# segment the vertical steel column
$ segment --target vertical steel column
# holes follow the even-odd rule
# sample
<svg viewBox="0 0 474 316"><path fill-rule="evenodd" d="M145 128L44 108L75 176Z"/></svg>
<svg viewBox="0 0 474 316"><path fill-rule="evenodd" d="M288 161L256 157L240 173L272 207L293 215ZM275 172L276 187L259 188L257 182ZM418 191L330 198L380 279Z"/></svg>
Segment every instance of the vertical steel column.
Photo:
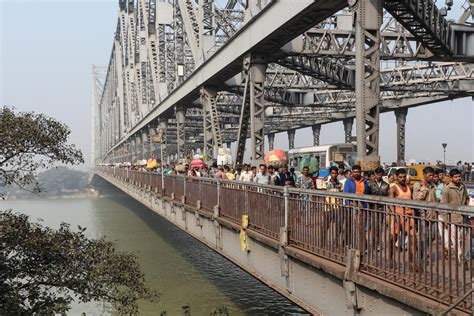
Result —
<svg viewBox="0 0 474 316"><path fill-rule="evenodd" d="M264 110L264 85L267 65L267 61L265 55L251 54L244 57L243 66L243 79L244 91L242 101L242 105L237 143L237 147L234 164L242 164L245 151L245 146L250 120L251 144L251 160L252 164L258 164L263 161L264 153L264 119L265 115Z"/></svg>
<svg viewBox="0 0 474 316"><path fill-rule="evenodd" d="M132 162L131 161L131 148L132 148L130 139L128 139L125 144L124 157L124 161Z"/></svg>
<svg viewBox="0 0 474 316"><path fill-rule="evenodd" d="M406 108L399 108L401 109L396 109L394 112L396 117L397 131L397 165L401 166L405 165L405 129L407 113L408 109Z"/></svg>
<svg viewBox="0 0 474 316"><path fill-rule="evenodd" d="M290 149L294 149L295 132L295 130L293 129L291 129L287 131L288 136L289 148Z"/></svg>
<svg viewBox="0 0 474 316"><path fill-rule="evenodd" d="M136 153L136 160L138 160L142 159L141 144L141 139L140 135L137 134L135 137Z"/></svg>
<svg viewBox="0 0 474 316"><path fill-rule="evenodd" d="M354 118L347 118L343 120L343 121L345 136L345 143L351 143L352 141L352 133Z"/></svg>
<svg viewBox="0 0 474 316"><path fill-rule="evenodd" d="M130 149L129 147L130 154L130 158L129 160L132 164L135 159L136 161L136 144L134 139L132 138L130 141Z"/></svg>
<svg viewBox="0 0 474 316"><path fill-rule="evenodd" d="M201 95L201 100L203 108L203 117L204 139L204 153L208 158L213 157L217 157L217 149L223 146L222 136L219 125L216 96L218 91L211 87L205 87L203 86L200 91Z"/></svg>
<svg viewBox="0 0 474 316"><path fill-rule="evenodd" d="M155 149L156 149L155 143L153 140L153 136L157 135L156 134L156 128L155 128L150 125L148 125L149 141L149 157L153 157L156 158L156 153Z"/></svg>
<svg viewBox="0 0 474 316"><path fill-rule="evenodd" d="M383 0L359 0L357 5L356 26L356 58L355 65L356 81L355 85L356 97L356 127L358 163L361 165L363 170L374 170L379 164L378 148L379 146L379 117L380 95L380 30L382 22L383 13L382 8Z"/></svg>
<svg viewBox="0 0 474 316"><path fill-rule="evenodd" d="M186 152L185 139L185 110L184 108L179 106L180 107L176 107L176 114L177 132L176 130L177 136L177 149L178 159L184 159L185 157Z"/></svg>
<svg viewBox="0 0 474 316"><path fill-rule="evenodd" d="M264 84L266 76L266 71L267 65L265 56L260 55L251 55L250 78L250 121L251 143L251 160L254 165L262 163L264 158L264 127L265 111L264 88Z"/></svg>
<svg viewBox="0 0 474 316"><path fill-rule="evenodd" d="M273 150L274 148L274 142L275 134L273 133L268 133L267 135L269 146L269 150Z"/></svg>
<svg viewBox="0 0 474 316"><path fill-rule="evenodd" d="M160 159L163 161L161 162L167 161L166 140L167 132L167 128L168 124L167 123L167 119L160 119L158 125L158 132L161 136L162 148L162 150L160 154Z"/></svg>
<svg viewBox="0 0 474 316"><path fill-rule="evenodd" d="M314 124L316 125L312 125L313 139L313 146L319 146L320 142L320 138L321 124Z"/></svg>
<svg viewBox="0 0 474 316"><path fill-rule="evenodd" d="M142 159L148 159L148 134L144 129L142 132Z"/></svg>

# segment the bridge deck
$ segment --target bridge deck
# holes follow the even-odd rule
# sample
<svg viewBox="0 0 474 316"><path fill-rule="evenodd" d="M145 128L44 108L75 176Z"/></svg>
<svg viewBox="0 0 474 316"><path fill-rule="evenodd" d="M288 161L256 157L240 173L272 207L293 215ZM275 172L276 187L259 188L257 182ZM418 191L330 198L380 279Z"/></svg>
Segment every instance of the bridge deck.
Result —
<svg viewBox="0 0 474 316"><path fill-rule="evenodd" d="M386 282L405 290L412 295L418 295L449 306L470 292L473 287L473 257L472 226L468 220L473 214L471 207L451 207L447 205L400 200L378 197L284 188L237 182L221 181L205 178L188 178L139 172L115 168L103 169L102 171L128 182L161 194L180 203L198 208L212 216L218 210L218 216L241 227L243 215L248 215L249 229L278 242L286 239L284 247L291 247L331 261L342 266L346 266L349 249L356 249L360 255L358 273L373 277L382 283ZM473 312L472 296L469 295L456 306L457 310L468 313ZM448 235L457 241L446 247L444 242L449 240ZM462 215L464 222L455 221L455 215ZM287 235L282 237L282 228L286 228Z"/></svg>

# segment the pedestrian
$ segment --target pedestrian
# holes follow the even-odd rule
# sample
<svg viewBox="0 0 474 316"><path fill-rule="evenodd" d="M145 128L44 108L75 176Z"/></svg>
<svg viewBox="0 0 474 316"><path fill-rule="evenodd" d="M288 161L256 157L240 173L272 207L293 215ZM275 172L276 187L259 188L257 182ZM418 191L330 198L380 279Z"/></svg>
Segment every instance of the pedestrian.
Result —
<svg viewBox="0 0 474 316"><path fill-rule="evenodd" d="M303 169L303 173L298 177L296 182L295 185L297 188L306 189L314 189L314 183L311 176L309 172L309 167L305 166Z"/></svg>
<svg viewBox="0 0 474 316"><path fill-rule="evenodd" d="M209 176L209 170L207 166L208 165L203 165L200 172L201 176L201 177L206 178L210 177Z"/></svg>
<svg viewBox="0 0 474 316"><path fill-rule="evenodd" d="M344 230L344 223L340 221L338 223L336 218L342 218L339 205L342 205L342 201L338 198L330 196L327 196L325 199L324 211L322 215L322 228L320 233L320 237L323 241L323 245L327 245L327 242L336 242L336 238L340 240L341 235ZM339 170L336 166L332 166L329 170L329 176L327 180L322 183L322 189L331 192L342 192L342 185L338 179L339 174Z"/></svg>
<svg viewBox="0 0 474 316"><path fill-rule="evenodd" d="M345 168L344 164L339 164L338 169L338 171L337 180L340 181L346 178L344 176Z"/></svg>
<svg viewBox="0 0 474 316"><path fill-rule="evenodd" d="M345 170L344 173L344 179L338 181L341 183L342 187L342 191L344 191L344 185L347 179L349 179L352 175L352 174L351 170Z"/></svg>
<svg viewBox="0 0 474 316"><path fill-rule="evenodd" d="M378 167L374 172L374 179L369 181L369 193L370 195L381 196L388 196L388 192L390 187L388 183L383 180L383 178L384 170L380 167Z"/></svg>
<svg viewBox="0 0 474 316"><path fill-rule="evenodd" d="M236 169L234 174L235 180L240 181L240 176L242 172L242 167L239 165L240 166L236 166Z"/></svg>
<svg viewBox="0 0 474 316"><path fill-rule="evenodd" d="M415 212L418 218L419 218L415 224L419 231L421 246L421 255L424 255L426 250L426 253L429 258L431 254L430 247L431 242L436 236L436 224L431 222L436 219L436 211L432 209L422 210L424 209L419 209ZM434 174L434 169L431 167L425 167L423 170L423 178L414 184L413 189L413 200L432 202L436 202L436 189L433 182Z"/></svg>
<svg viewBox="0 0 474 316"><path fill-rule="evenodd" d="M221 166L220 165L217 169L219 170L215 173L215 178L218 179L223 179L227 180L227 176L225 174L224 168Z"/></svg>
<svg viewBox="0 0 474 316"><path fill-rule="evenodd" d="M224 170L225 176L227 180L231 181L235 180L234 172L231 172L233 171L229 168L230 167L226 165L225 167L224 165Z"/></svg>
<svg viewBox="0 0 474 316"><path fill-rule="evenodd" d="M390 256L393 261L393 247L404 249L406 244L411 246L408 248L410 269L415 270L414 261L414 255L416 252L415 230L414 223L414 210L410 208L401 206L396 206L391 210L394 214L389 218L390 224ZM389 197L406 200L411 200L412 196L412 192L407 183L407 174L406 170L402 168L403 169L397 169L395 175L395 184L389 189Z"/></svg>
<svg viewBox="0 0 474 316"><path fill-rule="evenodd" d="M470 232L467 234L462 226L464 224L468 224L468 217L458 213L452 212L449 214L445 213L440 215L440 219L443 223L439 225L440 234L444 242L445 252L445 256L451 246L453 250L457 250L458 263L462 261L463 253L467 250L465 246L469 244L465 239L472 234ZM442 203L460 206L469 204L469 196L466 188L462 181L462 176L460 171L456 169L452 169L450 172L450 176L452 180L444 189L442 194L441 203Z"/></svg>
<svg viewBox="0 0 474 316"><path fill-rule="evenodd" d="M238 180L242 182L252 182L253 178L253 175L251 171L250 170L250 166L247 164L245 164Z"/></svg>
<svg viewBox="0 0 474 316"><path fill-rule="evenodd" d="M364 176L367 182L369 182L375 179L375 176L373 171L367 171L369 172L364 172Z"/></svg>
<svg viewBox="0 0 474 316"><path fill-rule="evenodd" d="M321 189L333 192L341 192L342 190L342 185L340 181L339 180L339 175L340 177L339 171L337 167L334 166L329 169L330 174L328 178L323 184Z"/></svg>
<svg viewBox="0 0 474 316"><path fill-rule="evenodd" d="M423 170L423 177L420 181L416 182L413 186L413 200L425 201L430 202L436 202L436 195L435 193L436 189L433 182L434 175L434 171L432 167L425 167Z"/></svg>
<svg viewBox="0 0 474 316"><path fill-rule="evenodd" d="M463 167L464 171L464 181L469 181L471 178L472 167L470 163L466 162L465 162Z"/></svg>
<svg viewBox="0 0 474 316"><path fill-rule="evenodd" d="M274 168L274 167L270 165L269 167L268 165L267 171L270 177L270 183L271 185L275 185L275 180L277 176L277 173L275 173Z"/></svg>
<svg viewBox="0 0 474 316"><path fill-rule="evenodd" d="M255 166L251 166L250 168L251 174L252 177L251 178L252 183L254 179L257 174L257 167Z"/></svg>
<svg viewBox="0 0 474 316"><path fill-rule="evenodd" d="M352 168L352 176L344 182L344 192L349 193L357 194L359 195L368 194L369 192L368 186L368 182L362 177L361 168L359 165L354 165Z"/></svg>
<svg viewBox="0 0 474 316"><path fill-rule="evenodd" d="M470 181L472 178L472 164L470 163L468 163L467 170L467 177L466 181Z"/></svg>
<svg viewBox="0 0 474 316"><path fill-rule="evenodd" d="M433 180L435 187L435 197L437 202L440 202L442 197L442 191L443 193L445 187L444 180L445 171L442 169L436 169L435 172L433 179Z"/></svg>
<svg viewBox="0 0 474 316"><path fill-rule="evenodd" d="M259 172L258 172L253 180L253 182L259 184L263 184L268 185L270 182L270 177L267 172L265 164L261 164L259 167Z"/></svg>
<svg viewBox="0 0 474 316"><path fill-rule="evenodd" d="M275 179L275 184L279 186L284 186L286 185L295 186L295 182L293 176L288 170L288 166L285 164L283 164L280 169L280 171Z"/></svg>

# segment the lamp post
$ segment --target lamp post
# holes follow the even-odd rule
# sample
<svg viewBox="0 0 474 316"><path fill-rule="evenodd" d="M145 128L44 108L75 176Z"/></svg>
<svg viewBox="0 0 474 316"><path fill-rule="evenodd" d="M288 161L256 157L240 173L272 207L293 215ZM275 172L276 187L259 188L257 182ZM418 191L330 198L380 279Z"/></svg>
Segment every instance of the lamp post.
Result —
<svg viewBox="0 0 474 316"><path fill-rule="evenodd" d="M442 143L443 150L444 154L443 162L444 166L445 169L446 165L446 151L447 143Z"/></svg>

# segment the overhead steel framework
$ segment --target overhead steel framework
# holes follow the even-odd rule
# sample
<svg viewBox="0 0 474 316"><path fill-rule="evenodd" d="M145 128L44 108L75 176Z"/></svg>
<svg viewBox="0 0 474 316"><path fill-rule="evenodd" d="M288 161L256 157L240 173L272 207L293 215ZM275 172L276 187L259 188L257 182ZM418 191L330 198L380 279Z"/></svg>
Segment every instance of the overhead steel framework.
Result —
<svg viewBox="0 0 474 316"><path fill-rule="evenodd" d="M474 0L456 1L458 17L448 17L451 1L444 7L432 0L260 0L120 0L116 28L108 67L93 67L94 158L96 162L116 162L147 158L152 154L161 154L150 138L159 133L162 137L164 159L181 158L198 149L210 156L215 156L217 148L235 141L234 162L242 163L247 149L253 163L263 160L266 138L273 149L275 133L287 132L292 147L296 129L312 127L314 145L319 144L321 125L337 121L343 122L345 142L357 141L358 160L367 169L373 169L379 162L379 116L381 112L395 111L398 129L397 158L401 163L405 158L405 123L408 108L446 100L474 96ZM351 134L354 118L356 123L355 137Z"/></svg>

